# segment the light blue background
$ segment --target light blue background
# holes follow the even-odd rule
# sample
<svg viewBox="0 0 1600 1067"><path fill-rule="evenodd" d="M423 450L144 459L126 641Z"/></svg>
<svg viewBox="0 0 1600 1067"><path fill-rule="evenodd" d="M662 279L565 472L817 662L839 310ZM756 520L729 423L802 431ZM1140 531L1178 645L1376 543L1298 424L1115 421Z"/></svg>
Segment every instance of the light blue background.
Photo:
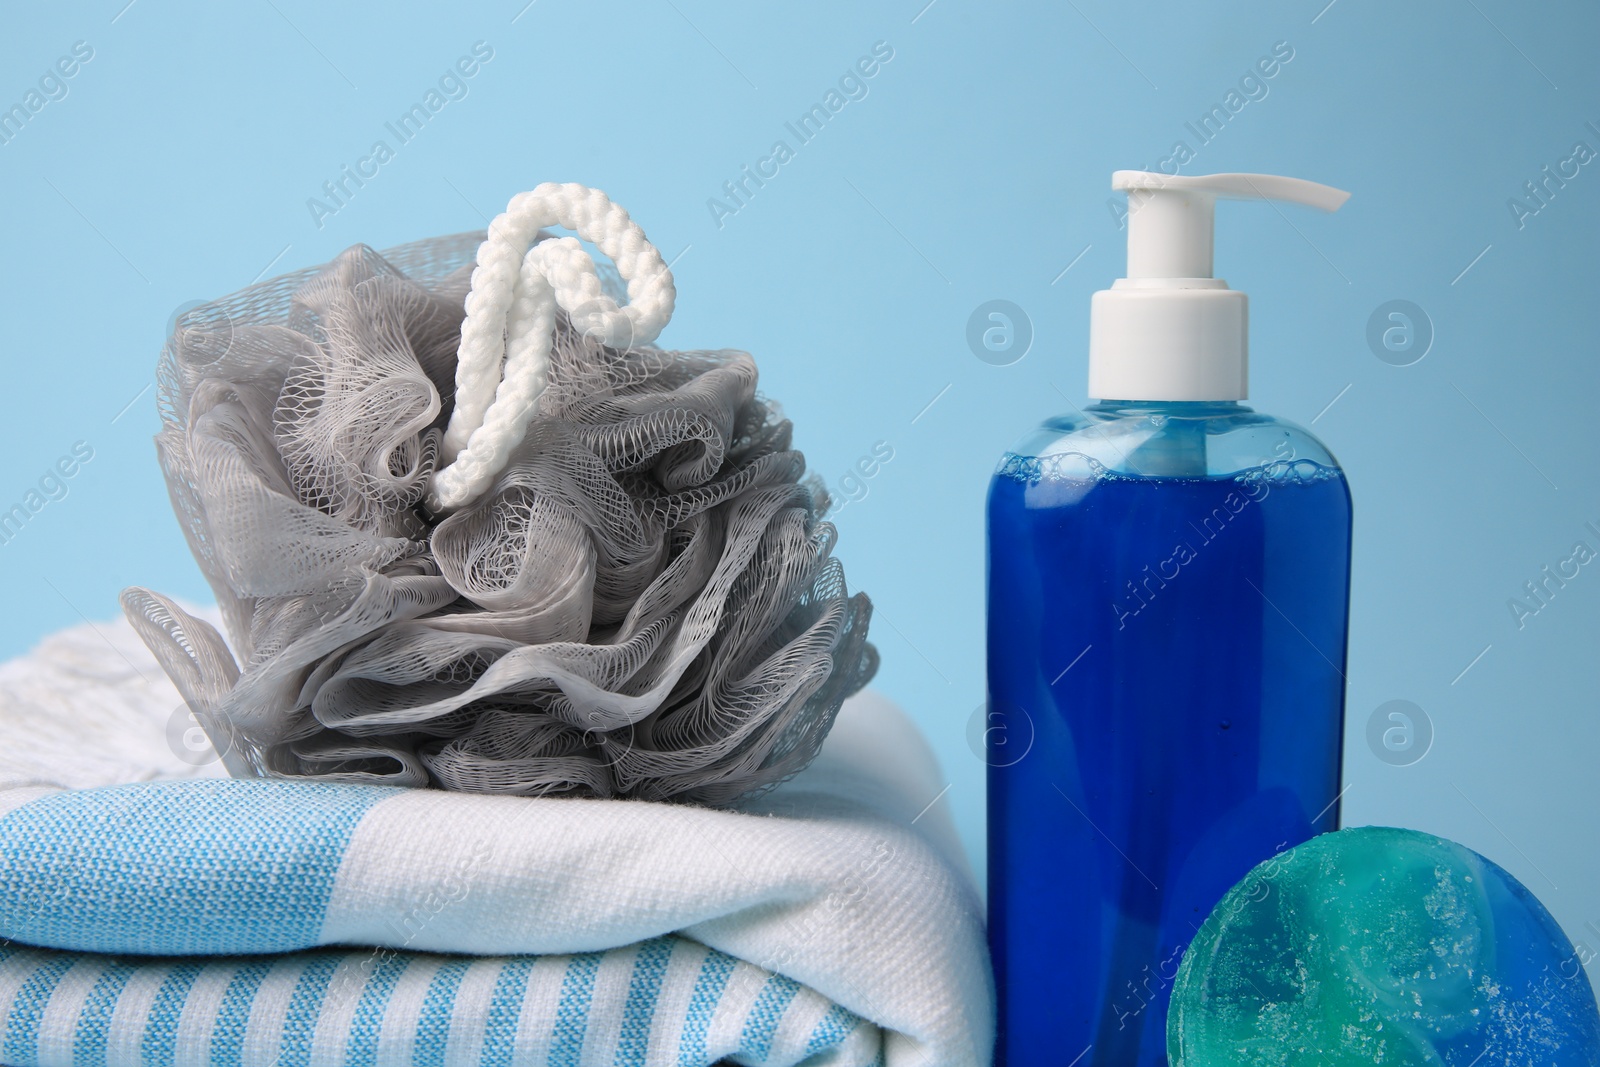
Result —
<svg viewBox="0 0 1600 1067"><path fill-rule="evenodd" d="M680 310L662 341L675 347L743 347L758 356L764 390L782 400L813 469L835 484L881 440L895 455L838 516L850 582L873 595L882 687L924 723L953 783L945 796L976 859L981 856L983 766L967 746L967 721L983 699L983 495L997 456L1038 419L1084 401L1088 297L1123 271L1123 242L1107 206L1112 169L1158 165L1180 138L1198 151L1184 172L1265 171L1313 178L1354 191L1340 214L1226 204L1217 243L1218 272L1253 299L1253 404L1316 429L1347 467L1357 511L1344 806L1346 822L1409 825L1460 840L1503 864L1546 901L1574 939L1599 950L1600 565L1585 567L1519 630L1507 602L1582 539L1600 548L1600 483L1594 442L1600 162L1588 164L1520 229L1506 203L1581 140L1600 150L1600 15L1592 5L1472 0L1379 5L1365 0L1136 5L1090 0L1002 7L959 0L773 5L682 0L579 4L568 0L338 9L301 0L247 0L238 6L115 1L11 10L0 46L0 105L10 106L79 39L95 56L0 152L6 379L2 503L9 507L78 439L96 456L0 553L7 599L0 653L19 654L50 629L115 614L116 591L134 582L200 601L209 597L171 516L149 439L157 424L150 381L167 320L177 306L325 259L357 241L379 246L480 227L513 194L545 180L576 180L609 190L676 263ZM320 230L305 205L480 39L494 60ZM878 40L895 55L843 111L719 229L706 202L769 147ZM964 342L968 314L994 297L1016 301L1032 319L1032 351L1010 367L981 363ZM1425 359L1403 368L1380 361L1365 341L1368 315L1391 298L1420 304L1437 334ZM1416 702L1434 726L1432 751L1409 767L1383 763L1366 743L1367 717L1391 698ZM1187 128L1281 40L1294 58L1203 148Z"/></svg>

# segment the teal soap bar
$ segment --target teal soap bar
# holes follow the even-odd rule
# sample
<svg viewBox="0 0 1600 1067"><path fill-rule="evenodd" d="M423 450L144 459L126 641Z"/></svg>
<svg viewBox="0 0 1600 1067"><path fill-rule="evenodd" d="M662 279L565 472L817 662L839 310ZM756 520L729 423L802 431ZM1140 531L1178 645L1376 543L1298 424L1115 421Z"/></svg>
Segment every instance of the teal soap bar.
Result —
<svg viewBox="0 0 1600 1067"><path fill-rule="evenodd" d="M1467 847L1405 828L1363 827L1321 835L1259 864L1221 900L1195 936L1175 977L1167 1023L1168 1056L1172 1067L1372 1067L1481 1067L1525 1064L1540 1067L1600 1066L1600 1017L1592 988L1573 946L1538 900L1507 872Z"/></svg>

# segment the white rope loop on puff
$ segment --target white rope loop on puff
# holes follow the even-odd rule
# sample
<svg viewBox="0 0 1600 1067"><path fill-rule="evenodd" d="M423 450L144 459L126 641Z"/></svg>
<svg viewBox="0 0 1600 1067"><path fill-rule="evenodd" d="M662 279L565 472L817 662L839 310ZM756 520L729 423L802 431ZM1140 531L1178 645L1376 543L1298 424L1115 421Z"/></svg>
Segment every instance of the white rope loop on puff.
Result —
<svg viewBox="0 0 1600 1067"><path fill-rule="evenodd" d="M430 481L426 505L436 514L464 507L486 491L525 435L546 382L557 306L566 312L576 330L608 347L621 348L654 341L674 313L675 289L671 272L639 226L601 191L573 183L546 183L514 197L492 224L477 254L458 351L454 407L442 441L441 466ZM603 292L595 265L576 238L566 237L533 244L540 229L552 226L570 229L608 255L627 285L628 305L620 306Z"/></svg>

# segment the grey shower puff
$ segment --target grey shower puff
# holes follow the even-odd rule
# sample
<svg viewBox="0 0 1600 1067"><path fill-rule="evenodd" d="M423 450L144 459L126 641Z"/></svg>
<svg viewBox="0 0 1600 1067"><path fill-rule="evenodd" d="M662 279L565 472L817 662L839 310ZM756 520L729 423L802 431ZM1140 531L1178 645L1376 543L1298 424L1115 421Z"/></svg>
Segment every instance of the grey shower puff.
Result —
<svg viewBox="0 0 1600 1067"><path fill-rule="evenodd" d="M259 284L182 315L160 358L158 455L188 543L216 593L230 641L149 590L126 590L122 605L236 774L372 782L507 794L570 794L723 804L796 773L813 758L841 703L875 672L867 597L847 593L821 483L807 479L787 421L756 392L757 367L745 352L603 348L559 320L547 385L525 440L484 498L437 521L422 505L451 405L455 358L478 233L433 239L380 253L358 245L326 265Z"/></svg>

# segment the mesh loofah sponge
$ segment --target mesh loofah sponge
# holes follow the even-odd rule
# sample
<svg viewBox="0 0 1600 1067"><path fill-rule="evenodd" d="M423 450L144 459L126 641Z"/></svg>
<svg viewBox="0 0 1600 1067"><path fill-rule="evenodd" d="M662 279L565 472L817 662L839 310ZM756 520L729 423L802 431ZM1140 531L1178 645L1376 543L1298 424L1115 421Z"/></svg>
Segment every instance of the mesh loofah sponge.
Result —
<svg viewBox="0 0 1600 1067"><path fill-rule="evenodd" d="M618 278L598 300L592 283L548 267L569 258L577 242L531 231L502 328L484 324L486 263L513 230L502 215L488 232L431 239L381 253L356 245L327 265L265 282L182 315L160 359L158 455L187 540L216 594L233 651L214 628L146 589L124 592L124 608L237 775L308 777L526 795L568 794L723 804L794 774L812 759L841 702L875 672L867 597L847 593L821 483L807 479L786 419L756 392L757 366L743 351L667 351L640 340L633 321L617 318ZM469 382L464 358L471 333L501 344L487 385L480 351ZM537 388L516 391L520 342L538 348ZM598 193L566 185L546 188L609 210L610 223L633 225ZM673 297L666 268L645 257L655 283ZM455 401L469 385L476 397L466 425ZM650 295L629 277L630 312ZM557 211L545 225L584 226Z"/></svg>

